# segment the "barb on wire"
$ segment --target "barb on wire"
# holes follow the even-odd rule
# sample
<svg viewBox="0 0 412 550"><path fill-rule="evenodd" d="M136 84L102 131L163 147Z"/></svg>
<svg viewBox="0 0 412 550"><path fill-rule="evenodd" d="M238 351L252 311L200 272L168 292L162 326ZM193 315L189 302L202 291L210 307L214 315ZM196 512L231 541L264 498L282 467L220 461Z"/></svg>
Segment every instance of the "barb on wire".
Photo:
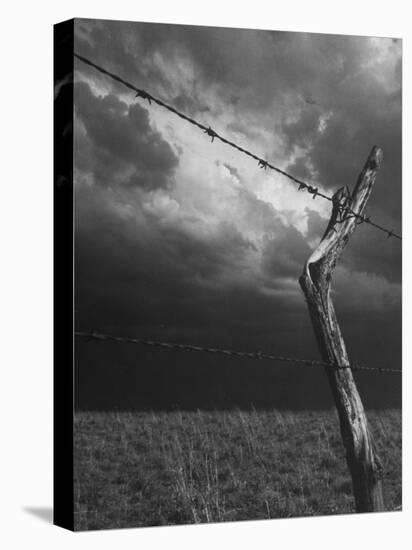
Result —
<svg viewBox="0 0 412 550"><path fill-rule="evenodd" d="M138 90L135 97L137 98L140 97L144 99L148 100L149 104L151 104L151 102L152 98L150 94L149 94L143 90Z"/></svg>
<svg viewBox="0 0 412 550"><path fill-rule="evenodd" d="M259 166L265 170L268 168L284 176L298 185L300 190L304 189L311 194L313 199L320 197L331 202L333 201L332 197L320 192L317 187L313 187L283 170L271 164L250 151L227 139L217 133L209 126L205 126L194 119L175 109L175 108L150 94L146 91L138 88L120 77L110 72L86 58L74 52L76 58L106 75L130 89L136 92L136 97L140 97L149 101L149 105L153 102L173 113L179 117L200 129L211 138L212 143L216 139L224 143L257 161ZM360 223L366 223L387 234L388 238L393 237L402 240L401 236L370 220L370 217L366 218L347 207L345 211L358 219L362 219Z"/></svg>
<svg viewBox="0 0 412 550"><path fill-rule="evenodd" d="M212 144L215 138L219 138L218 134L212 130L213 129L209 126L204 132L205 133L209 136L211 137Z"/></svg>
<svg viewBox="0 0 412 550"><path fill-rule="evenodd" d="M375 367L368 367L350 364L348 365L338 365L328 362L268 354L258 351L252 352L238 351L229 349L225 349L197 346L189 344L174 343L111 335L93 330L89 332L78 331L74 334L78 337L84 338L88 341L94 340L103 341L110 341L122 343L129 343L152 347L156 347L168 349L172 349L189 352L199 352L226 355L231 357L255 359L260 360L268 360L281 363L293 363L300 366L321 367L331 368L337 370L344 369L348 369L359 371L374 371L384 373L401 373L401 370Z"/></svg>
<svg viewBox="0 0 412 550"><path fill-rule="evenodd" d="M314 196L311 198L315 199L319 194L319 192L318 188L310 186L307 186L307 191Z"/></svg>

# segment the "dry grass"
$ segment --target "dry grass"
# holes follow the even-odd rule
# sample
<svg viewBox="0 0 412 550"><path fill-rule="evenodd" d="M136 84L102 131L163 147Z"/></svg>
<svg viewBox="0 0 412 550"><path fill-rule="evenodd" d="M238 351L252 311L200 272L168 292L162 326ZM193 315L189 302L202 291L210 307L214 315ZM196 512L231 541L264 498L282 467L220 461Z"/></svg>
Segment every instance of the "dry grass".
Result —
<svg viewBox="0 0 412 550"><path fill-rule="evenodd" d="M154 413L132 412L113 413L89 412L76 413L75 422L75 519L77 530L243 520L346 513L354 512L350 480L347 470L335 411L312 411L294 412L237 410L231 411ZM401 414L399 410L368 411L368 415L385 467L385 500L388 511L401 504Z"/></svg>

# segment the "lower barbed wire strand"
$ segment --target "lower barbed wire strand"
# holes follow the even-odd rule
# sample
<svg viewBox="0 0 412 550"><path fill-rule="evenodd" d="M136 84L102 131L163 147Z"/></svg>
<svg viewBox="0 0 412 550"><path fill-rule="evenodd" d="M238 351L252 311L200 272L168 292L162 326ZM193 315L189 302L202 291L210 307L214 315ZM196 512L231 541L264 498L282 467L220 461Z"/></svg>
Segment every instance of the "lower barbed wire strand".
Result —
<svg viewBox="0 0 412 550"><path fill-rule="evenodd" d="M128 343L152 347L157 347L167 349L171 349L189 352L198 352L219 354L233 357L275 361L281 363L292 363L301 366L326 367L338 370L345 369L350 369L356 371L371 371L383 373L403 373L398 369L392 369L376 367L369 367L351 364L347 365L338 365L318 360L307 359L284 356L280 356L264 353L258 351L252 352L197 346L189 344L166 342L111 335L94 331L88 332L80 331L76 331L75 336L90 340L105 341L110 341L122 343Z"/></svg>

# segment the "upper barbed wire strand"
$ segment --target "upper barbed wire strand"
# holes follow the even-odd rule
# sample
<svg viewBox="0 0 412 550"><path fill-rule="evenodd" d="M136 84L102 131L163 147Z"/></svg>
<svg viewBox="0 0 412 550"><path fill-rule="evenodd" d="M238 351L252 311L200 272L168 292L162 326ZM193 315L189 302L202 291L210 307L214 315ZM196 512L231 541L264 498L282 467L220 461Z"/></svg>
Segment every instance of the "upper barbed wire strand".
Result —
<svg viewBox="0 0 412 550"><path fill-rule="evenodd" d="M211 138L212 143L216 139L220 141L257 161L259 167L264 169L268 168L288 178L299 186L298 190L304 189L315 198L320 197L333 203L333 198L323 193L316 187L312 186L289 173L275 166L259 156L235 143L215 132L212 128L201 123L179 111L172 106L157 98L146 91L133 85L129 82L80 55L74 52L74 57L132 90L136 92L136 96L148 101L150 105L153 102L200 129ZM345 207L344 212L357 218L359 224L366 223L387 234L388 238L393 237L402 240L402 237L394 232L393 230L389 230L373 221L370 218L357 213L348 207Z"/></svg>
<svg viewBox="0 0 412 550"><path fill-rule="evenodd" d="M268 360L283 363L293 363L302 366L324 367L338 369L345 369L349 368L355 371L374 371L382 373L402 373L402 370L385 368L360 366L355 364L343 365L338 365L322 361L269 354L258 351L250 352L199 346L188 344L166 342L106 334L95 331L86 332L82 331L76 331L75 336L87 339L87 340L110 341L121 343L129 343L152 347L157 347L189 352L199 352L224 355L229 357L244 358L263 360Z"/></svg>

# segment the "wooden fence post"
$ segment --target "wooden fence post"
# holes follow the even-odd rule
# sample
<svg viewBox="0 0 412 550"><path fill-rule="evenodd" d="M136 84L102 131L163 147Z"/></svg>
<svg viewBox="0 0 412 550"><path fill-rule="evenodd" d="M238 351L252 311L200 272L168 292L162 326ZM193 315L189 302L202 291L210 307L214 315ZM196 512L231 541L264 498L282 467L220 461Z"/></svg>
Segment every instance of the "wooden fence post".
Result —
<svg viewBox="0 0 412 550"><path fill-rule="evenodd" d="M341 366L349 365L349 360L330 294L332 273L345 246L360 220L342 207L346 206L354 213L362 215L372 190L383 155L381 148L373 147L351 195L347 188L342 188L334 195L331 219L320 243L306 262L299 281L305 295L318 344L323 360ZM352 480L356 508L357 512L384 511L382 483L382 466L376 452L372 434L369 429L363 405L350 368L340 368L326 367L326 371L332 391L339 417L341 434L346 451L346 458Z"/></svg>

